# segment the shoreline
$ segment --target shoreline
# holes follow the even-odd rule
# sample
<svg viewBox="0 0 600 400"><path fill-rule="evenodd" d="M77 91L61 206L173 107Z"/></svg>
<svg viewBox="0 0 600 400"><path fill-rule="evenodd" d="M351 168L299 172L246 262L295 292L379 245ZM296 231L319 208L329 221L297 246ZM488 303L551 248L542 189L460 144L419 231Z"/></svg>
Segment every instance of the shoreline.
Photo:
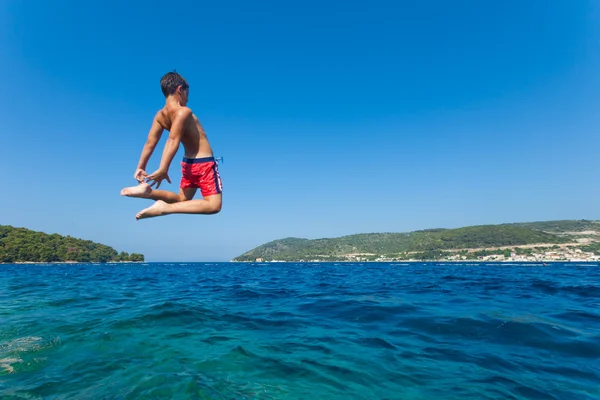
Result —
<svg viewBox="0 0 600 400"><path fill-rule="evenodd" d="M333 261L316 261L318 260L306 261L302 260L298 261L286 261L282 260L264 261L237 261L231 260L229 261L179 261L175 262L171 261L163 262L137 261L123 261L107 262L103 263L99 262L76 262L72 261L64 262L14 262L12 263L0 262L0 265L46 265L50 264L61 265L79 264L92 265L127 264L226 264L230 263L263 264L273 264L294 263L309 264L322 263L337 264L341 263L350 264L375 263L384 264L436 263L453 264L537 264L576 263L595 264L600 266L600 260L512 260L514 261L506 260L503 261L499 260L408 260L386 261L351 261L347 260Z"/></svg>
<svg viewBox="0 0 600 400"><path fill-rule="evenodd" d="M552 263L577 263L596 264L600 265L600 260L512 260L514 261L506 260L502 261L498 260L409 260L381 261L377 260L373 261L350 261L346 260L342 261L319 261L315 260L307 261L284 261L280 260L266 261L233 261L232 259L231 263L267 264L288 263L302 263L306 264L319 263L346 263L350 264L367 263L397 264L412 263L425 263L470 264L476 263L479 264L538 264L543 263L547 264Z"/></svg>
<svg viewBox="0 0 600 400"><path fill-rule="evenodd" d="M145 261L120 261L98 262L91 262L69 261L58 261L46 262L20 261L18 262L0 262L0 265L13 265L30 264L34 265L39 264L37 265L48 264L109 264L130 263L145 263Z"/></svg>

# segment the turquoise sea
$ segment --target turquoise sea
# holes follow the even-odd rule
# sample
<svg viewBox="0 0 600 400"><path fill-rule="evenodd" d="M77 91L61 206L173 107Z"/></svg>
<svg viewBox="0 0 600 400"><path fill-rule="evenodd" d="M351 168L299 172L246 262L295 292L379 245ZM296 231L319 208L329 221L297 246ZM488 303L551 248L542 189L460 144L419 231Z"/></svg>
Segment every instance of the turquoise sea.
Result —
<svg viewBox="0 0 600 400"><path fill-rule="evenodd" d="M554 263L543 264L369 263L150 263L142 264L0 265L0 399L517 399L600 399L600 268L598 264Z"/></svg>

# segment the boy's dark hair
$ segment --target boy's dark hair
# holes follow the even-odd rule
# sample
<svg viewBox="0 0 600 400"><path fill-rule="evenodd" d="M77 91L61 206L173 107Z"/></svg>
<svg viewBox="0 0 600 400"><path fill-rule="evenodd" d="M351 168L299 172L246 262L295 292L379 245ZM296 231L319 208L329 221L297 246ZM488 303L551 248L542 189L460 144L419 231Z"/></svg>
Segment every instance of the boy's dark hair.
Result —
<svg viewBox="0 0 600 400"><path fill-rule="evenodd" d="M162 77L160 82L162 91L165 97L174 94L176 91L177 87L181 85L183 90L190 87L187 82L182 76L175 72L168 72Z"/></svg>

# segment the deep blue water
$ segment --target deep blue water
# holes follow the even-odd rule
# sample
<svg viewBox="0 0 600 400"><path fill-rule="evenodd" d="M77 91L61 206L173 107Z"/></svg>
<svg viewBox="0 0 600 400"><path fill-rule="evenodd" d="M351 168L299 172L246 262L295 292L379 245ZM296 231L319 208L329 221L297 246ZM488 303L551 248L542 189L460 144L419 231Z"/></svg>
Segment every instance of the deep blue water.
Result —
<svg viewBox="0 0 600 400"><path fill-rule="evenodd" d="M0 398L5 399L477 399L600 399L600 267L596 264L508 265L504 264L296 263L149 264L0 265Z"/></svg>

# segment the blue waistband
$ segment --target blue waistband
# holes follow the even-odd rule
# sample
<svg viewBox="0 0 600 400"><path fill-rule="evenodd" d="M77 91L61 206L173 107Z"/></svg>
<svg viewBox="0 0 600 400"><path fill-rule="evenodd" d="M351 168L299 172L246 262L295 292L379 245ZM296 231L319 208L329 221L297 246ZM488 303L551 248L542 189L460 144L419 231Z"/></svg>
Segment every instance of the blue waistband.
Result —
<svg viewBox="0 0 600 400"><path fill-rule="evenodd" d="M210 157L194 158L188 158L184 157L183 160L184 164L185 163L193 164L200 163L215 161L214 157Z"/></svg>

